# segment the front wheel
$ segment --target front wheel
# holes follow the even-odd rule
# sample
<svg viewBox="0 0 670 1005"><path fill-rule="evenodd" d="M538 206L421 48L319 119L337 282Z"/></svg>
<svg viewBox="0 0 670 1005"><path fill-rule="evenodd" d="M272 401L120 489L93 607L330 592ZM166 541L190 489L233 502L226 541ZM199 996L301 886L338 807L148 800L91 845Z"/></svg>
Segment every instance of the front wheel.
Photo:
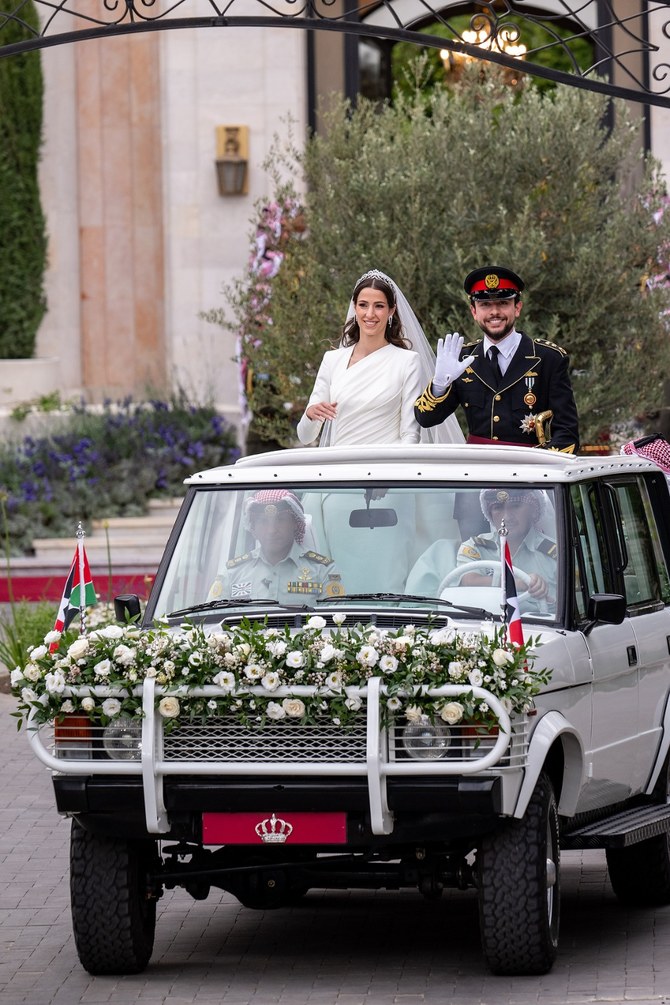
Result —
<svg viewBox="0 0 670 1005"><path fill-rule="evenodd" d="M71 834L70 865L71 908L76 949L82 966L92 975L140 973L147 966L153 949L156 914L156 897L148 882L148 873L159 864L154 841L133 842L100 836L87 831L73 821Z"/></svg>
<svg viewBox="0 0 670 1005"><path fill-rule="evenodd" d="M670 834L666 832L626 848L605 850L611 885L618 900L627 906L656 906L670 903ZM652 800L657 803L670 803L670 754L660 774L652 795Z"/></svg>
<svg viewBox="0 0 670 1005"><path fill-rule="evenodd" d="M560 907L560 858L558 816L552 783L544 772L539 779L523 819L507 821L500 830L485 837L477 851L477 873L479 892L480 935L487 964L493 973L508 975L539 975L549 971L556 957L558 942Z"/></svg>

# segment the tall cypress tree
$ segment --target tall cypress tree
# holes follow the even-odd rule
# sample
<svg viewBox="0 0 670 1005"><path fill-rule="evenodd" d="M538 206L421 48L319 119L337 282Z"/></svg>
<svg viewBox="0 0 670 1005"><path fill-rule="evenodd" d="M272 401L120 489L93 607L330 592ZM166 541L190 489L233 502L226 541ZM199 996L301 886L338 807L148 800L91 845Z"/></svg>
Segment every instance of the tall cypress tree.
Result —
<svg viewBox="0 0 670 1005"><path fill-rule="evenodd" d="M29 358L33 356L37 332L46 309L44 288L47 248L45 221L41 206L38 179L38 165L42 140L43 84L40 52L31 52L0 59L0 358ZM8 21L0 29L0 45L25 40L39 31L38 15L33 3L29 0L21 10L22 23Z"/></svg>

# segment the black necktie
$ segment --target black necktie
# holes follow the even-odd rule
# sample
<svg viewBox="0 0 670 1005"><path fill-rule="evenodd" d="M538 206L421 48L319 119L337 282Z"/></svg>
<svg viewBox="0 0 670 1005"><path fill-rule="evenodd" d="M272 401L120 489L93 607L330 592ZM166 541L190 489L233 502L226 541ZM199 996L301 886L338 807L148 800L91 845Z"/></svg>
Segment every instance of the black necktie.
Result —
<svg viewBox="0 0 670 1005"><path fill-rule="evenodd" d="M500 383L502 379L502 374L498 359L500 352L499 348L496 346L491 346L488 351L488 356L493 368L496 378L497 383Z"/></svg>

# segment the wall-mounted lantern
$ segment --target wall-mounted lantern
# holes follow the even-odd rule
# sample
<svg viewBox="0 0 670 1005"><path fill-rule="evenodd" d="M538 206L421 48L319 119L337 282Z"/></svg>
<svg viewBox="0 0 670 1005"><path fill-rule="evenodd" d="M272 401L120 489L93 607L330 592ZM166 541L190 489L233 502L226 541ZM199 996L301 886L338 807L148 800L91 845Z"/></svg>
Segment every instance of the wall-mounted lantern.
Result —
<svg viewBox="0 0 670 1005"><path fill-rule="evenodd" d="M216 131L216 167L219 192L220 196L239 195L248 194L248 126L217 126Z"/></svg>

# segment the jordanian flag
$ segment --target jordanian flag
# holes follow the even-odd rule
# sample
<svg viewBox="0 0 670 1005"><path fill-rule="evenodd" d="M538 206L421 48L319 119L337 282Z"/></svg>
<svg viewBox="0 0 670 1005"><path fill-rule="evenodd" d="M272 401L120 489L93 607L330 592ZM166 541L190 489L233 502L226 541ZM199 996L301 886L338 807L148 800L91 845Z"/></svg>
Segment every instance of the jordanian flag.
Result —
<svg viewBox="0 0 670 1005"><path fill-rule="evenodd" d="M61 633L66 631L76 615L82 610L97 603L97 599L91 576L89 565L82 540L78 541L77 548L68 574L55 623L53 629ZM52 643L49 650L53 651L58 648L58 643Z"/></svg>
<svg viewBox="0 0 670 1005"><path fill-rule="evenodd" d="M509 641L518 645L523 645L523 630L510 551L506 539L501 535L503 600L504 617Z"/></svg>

